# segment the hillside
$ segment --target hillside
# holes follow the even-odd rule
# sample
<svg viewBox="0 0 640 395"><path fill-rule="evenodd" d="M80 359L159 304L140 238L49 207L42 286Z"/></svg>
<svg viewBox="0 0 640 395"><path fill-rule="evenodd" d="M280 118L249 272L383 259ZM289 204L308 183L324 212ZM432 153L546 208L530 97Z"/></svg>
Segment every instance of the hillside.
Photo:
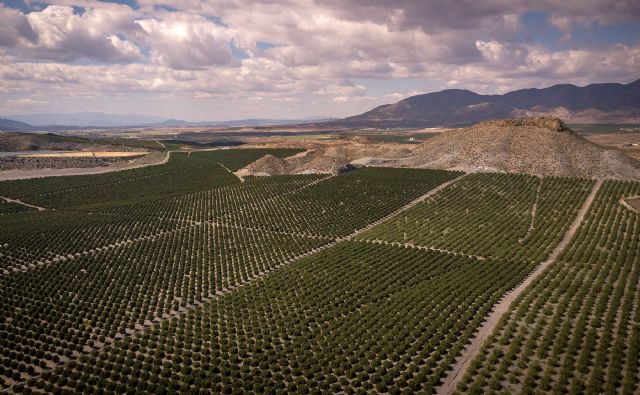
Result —
<svg viewBox="0 0 640 395"><path fill-rule="evenodd" d="M343 139L336 143L316 144L303 156L276 161L272 158L264 158L241 170L241 174L279 174L312 172L337 173L349 165L422 168L435 168L461 170L469 172L501 172L594 178L640 179L640 162L617 150L603 148L586 140L567 128L560 119L551 117L540 117L515 120L500 120L486 121L471 127L445 132L416 146L398 148L392 145L378 145L359 139Z"/></svg>
<svg viewBox="0 0 640 395"><path fill-rule="evenodd" d="M526 116L540 116L544 115L561 116L566 122L609 122L632 123L640 122L640 80L627 84L608 83L604 84L594 84L584 87L579 87L567 84L557 85L542 89L523 89L500 95L481 95L471 91L454 89L409 97L394 104L380 106L362 114L346 118L339 122L352 125L371 124L385 127L390 126L423 126L466 125L490 119L505 118L520 118Z"/></svg>
<svg viewBox="0 0 640 395"><path fill-rule="evenodd" d="M23 122L8 119L0 118L0 131L12 132L17 131L28 131L35 130L33 126Z"/></svg>
<svg viewBox="0 0 640 395"><path fill-rule="evenodd" d="M0 151L24 151L47 150L77 150L85 148L93 143L89 140L84 138L77 137L61 136L49 133L44 134L34 133L28 133L6 132L0 134ZM98 147L105 145L94 144Z"/></svg>
<svg viewBox="0 0 640 395"><path fill-rule="evenodd" d="M283 159L266 156L239 170L236 174L241 177L253 175L311 174L317 173L332 174L337 174L354 169L350 162L365 157L405 158L412 152L406 146L401 144L373 143L362 137L354 138L344 138L328 141L296 142L295 147L303 147L308 151ZM292 143L285 143L281 147L279 144L273 145L280 148L288 146Z"/></svg>
<svg viewBox="0 0 640 395"><path fill-rule="evenodd" d="M617 150L605 149L586 140L567 128L559 119L547 117L516 120L485 121L472 127L446 132L419 145L410 157L388 164L396 166L456 169L468 171L491 171L545 175L598 178L640 179L640 162L629 157Z"/></svg>

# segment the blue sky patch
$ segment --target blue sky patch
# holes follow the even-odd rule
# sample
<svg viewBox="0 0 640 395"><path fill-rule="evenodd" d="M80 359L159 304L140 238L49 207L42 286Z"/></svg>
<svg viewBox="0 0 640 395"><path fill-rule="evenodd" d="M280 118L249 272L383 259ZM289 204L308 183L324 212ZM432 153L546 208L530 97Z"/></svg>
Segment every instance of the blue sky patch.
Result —
<svg viewBox="0 0 640 395"><path fill-rule="evenodd" d="M170 12L176 12L179 10L175 8L167 5L161 4L156 4L158 5L154 5L154 9L157 10L162 10Z"/></svg>
<svg viewBox="0 0 640 395"><path fill-rule="evenodd" d="M244 51L236 46L234 40L229 41L229 48L230 46L232 56L237 59L241 60L248 59L249 55Z"/></svg>
<svg viewBox="0 0 640 395"><path fill-rule="evenodd" d="M273 48L285 46L283 45L267 42L261 41L257 41L256 44L256 48L262 50L267 50Z"/></svg>
<svg viewBox="0 0 640 395"><path fill-rule="evenodd" d="M550 24L548 19L550 15L545 12L531 11L529 12L525 12L521 17L521 24L523 28L519 38L525 41L531 41L539 43L552 50L557 50L564 33L554 26Z"/></svg>

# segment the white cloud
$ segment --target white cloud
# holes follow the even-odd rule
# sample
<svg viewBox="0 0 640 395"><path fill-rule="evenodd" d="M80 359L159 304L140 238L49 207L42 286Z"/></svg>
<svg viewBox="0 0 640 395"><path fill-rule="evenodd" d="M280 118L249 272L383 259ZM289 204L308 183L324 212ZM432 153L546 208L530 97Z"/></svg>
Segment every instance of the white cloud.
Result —
<svg viewBox="0 0 640 395"><path fill-rule="evenodd" d="M142 56L136 45L118 37L118 34L135 34L135 27L132 23L133 11L129 8L124 6L108 9L88 9L81 15L75 14L72 7L57 5L50 5L41 11L29 13L25 16L15 16L16 11L0 7L0 15L7 17L5 26L0 29L0 43L10 51L24 57L66 62L84 58L105 62L128 62L141 60ZM12 43L2 39L7 31L15 36Z"/></svg>
<svg viewBox="0 0 640 395"><path fill-rule="evenodd" d="M229 44L231 37L228 30L200 16L195 15L171 13L165 15L165 20L151 19L139 19L135 22L141 26L146 35L146 41L151 48L151 57L153 62L177 69L195 69L215 65L225 65L233 62Z"/></svg>
<svg viewBox="0 0 640 395"><path fill-rule="evenodd" d="M163 0L162 4L178 9L177 13L157 8L152 0L139 0L140 9L92 0L55 0L56 4L28 14L0 5L0 96L3 101L44 92L59 99L81 97L123 97L147 94L170 104L190 100L221 103L226 99L249 104L248 108L277 111L285 103L293 108L308 108L309 113L356 112L369 106L395 101L424 86L431 90L457 87L492 92L564 82L581 83L612 81L625 82L638 78L640 44L604 45L572 49L570 40L563 43L563 50L555 50L520 38L521 18L524 11L547 11L550 23L569 37L575 26L587 26L594 21L603 24L640 20L638 1L609 2L604 0L464 1L455 2L395 0L316 1L312 0ZM397 79L412 79L422 86L404 86L404 90L395 86ZM265 51L256 47L257 41L279 44ZM246 58L233 57L230 42L245 54ZM83 13L75 13L72 6L84 7Z"/></svg>

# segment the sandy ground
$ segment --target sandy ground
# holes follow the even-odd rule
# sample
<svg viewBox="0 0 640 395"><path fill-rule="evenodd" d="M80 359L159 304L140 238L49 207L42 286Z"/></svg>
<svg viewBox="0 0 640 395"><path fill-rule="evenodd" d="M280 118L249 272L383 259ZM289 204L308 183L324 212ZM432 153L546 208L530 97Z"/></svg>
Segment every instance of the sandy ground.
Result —
<svg viewBox="0 0 640 395"><path fill-rule="evenodd" d="M601 178L640 179L640 162L633 159L623 153L622 148L608 149L588 141L565 127L561 120L549 117L520 120L504 120L486 121L468 128L447 131L417 144L402 144L394 142L372 140L364 136L344 137L322 140L305 136L297 140L288 140L259 144L249 144L247 146L279 148L294 147L307 149L308 154L286 158L264 157L240 170L243 176L254 174L304 174L310 172L329 173L333 174L348 170L350 166L375 166L448 169L469 172L502 172L577 177L597 179Z"/></svg>
<svg viewBox="0 0 640 395"><path fill-rule="evenodd" d="M602 180L598 180L593 188L561 242L555 248L547 260L542 263L517 287L503 296L503 297L493 308L491 312L474 336L458 358L442 384L438 389L437 394L451 394L455 389L460 380L461 380L472 361L477 355L482 345L486 339L494 330L501 318L509 309L514 300L524 292L526 288L548 268L557 258L573 238L577 230L582 223L602 183Z"/></svg>
<svg viewBox="0 0 640 395"><path fill-rule="evenodd" d="M628 133L587 133L581 135L588 140L604 147L620 149L628 155L636 159L640 159L640 133L636 132L632 132Z"/></svg>
<svg viewBox="0 0 640 395"><path fill-rule="evenodd" d="M632 197L628 197L620 199L620 204L621 204L626 208L632 211L634 211L640 214L640 196L636 196Z"/></svg>
<svg viewBox="0 0 640 395"><path fill-rule="evenodd" d="M75 168L53 169L16 170L0 171L0 181L37 178L46 177L61 176L82 175L99 174L111 172L164 164L168 162L170 154L170 152L160 152L157 154L163 154L165 155L156 162L137 164L127 164L120 167L112 166L108 166L89 168Z"/></svg>
<svg viewBox="0 0 640 395"><path fill-rule="evenodd" d="M126 151L76 151L72 152L48 153L39 154L18 155L24 157L129 157L142 156L150 153L146 151L142 152Z"/></svg>

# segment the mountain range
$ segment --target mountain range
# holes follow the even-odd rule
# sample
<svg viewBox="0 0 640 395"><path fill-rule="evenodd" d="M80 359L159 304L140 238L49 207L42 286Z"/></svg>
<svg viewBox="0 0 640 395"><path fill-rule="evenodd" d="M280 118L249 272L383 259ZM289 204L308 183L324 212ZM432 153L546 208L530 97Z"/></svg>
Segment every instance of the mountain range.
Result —
<svg viewBox="0 0 640 395"><path fill-rule="evenodd" d="M610 83L594 84L583 87L568 84L556 85L542 89L525 89L513 91L502 95L482 95L468 90L452 89L409 97L394 104L382 105L364 113L334 122L346 125L361 125L385 127L408 126L451 126L471 124L490 119L505 118L519 118L544 115L557 116L570 123L640 123L640 80L627 84Z"/></svg>
<svg viewBox="0 0 640 395"><path fill-rule="evenodd" d="M382 105L362 114L337 120L328 118L312 117L301 119L254 119L194 122L150 116L109 114L97 112L65 113L42 113L7 116L0 120L0 130L11 131L55 130L60 128L149 126L153 127L258 126L308 124L324 126L363 127L427 127L468 125L490 119L531 117L536 116L556 116L568 123L640 123L640 80L627 84L611 83L593 84L583 87L567 84L556 85L541 89L522 89L499 95L482 95L469 90L451 89L409 97L394 104Z"/></svg>
<svg viewBox="0 0 640 395"><path fill-rule="evenodd" d="M333 118L319 117L311 117L299 119L246 119L222 121L189 121L142 115L123 115L98 112L79 112L75 113L35 113L6 116L0 119L0 130L13 131L54 130L68 128L88 128L92 127L101 128L136 127L191 127L224 126L234 127L249 126L297 124L311 122L321 122L333 120Z"/></svg>
<svg viewBox="0 0 640 395"><path fill-rule="evenodd" d="M8 119L0 118L0 131L18 131L25 132L34 130L33 126L26 123Z"/></svg>

